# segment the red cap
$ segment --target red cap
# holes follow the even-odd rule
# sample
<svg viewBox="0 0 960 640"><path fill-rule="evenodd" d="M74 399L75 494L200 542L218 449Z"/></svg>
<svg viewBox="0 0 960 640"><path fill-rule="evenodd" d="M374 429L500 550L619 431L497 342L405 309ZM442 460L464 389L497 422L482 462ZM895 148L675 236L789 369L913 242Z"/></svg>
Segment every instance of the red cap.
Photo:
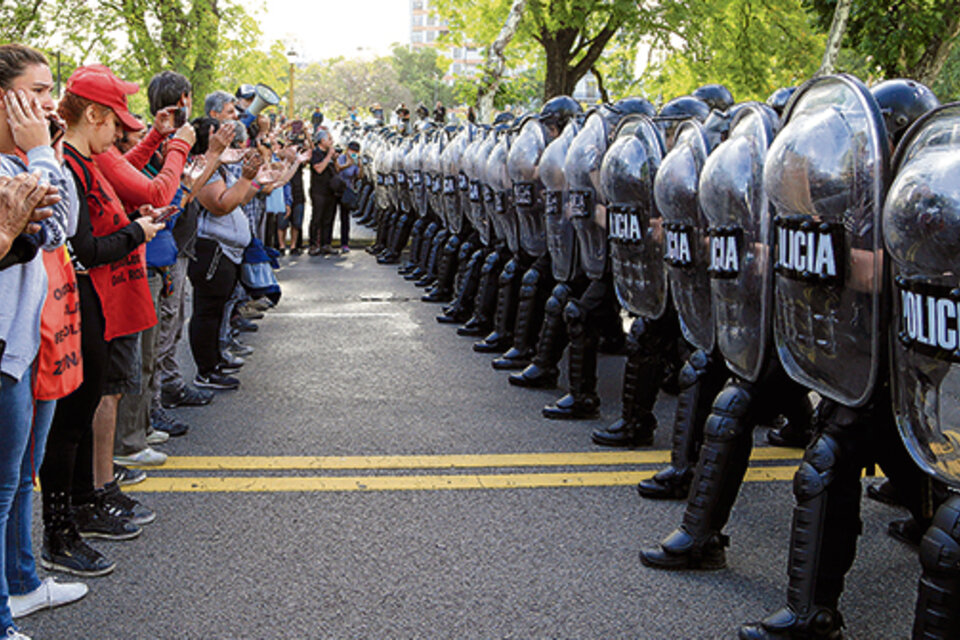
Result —
<svg viewBox="0 0 960 640"><path fill-rule="evenodd" d="M120 120L124 128L129 131L138 131L144 128L144 124L131 115L127 106L127 95L136 94L139 90L139 84L126 82L117 77L109 68L103 65L96 64L77 68L70 77L67 82L66 90L76 95L110 108Z"/></svg>

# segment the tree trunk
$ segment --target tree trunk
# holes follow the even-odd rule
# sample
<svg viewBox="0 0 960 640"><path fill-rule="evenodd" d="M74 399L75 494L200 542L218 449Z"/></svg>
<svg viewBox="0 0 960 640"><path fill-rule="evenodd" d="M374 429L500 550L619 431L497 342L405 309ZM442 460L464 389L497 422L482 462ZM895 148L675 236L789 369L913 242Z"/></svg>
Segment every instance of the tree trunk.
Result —
<svg viewBox="0 0 960 640"><path fill-rule="evenodd" d="M494 98L501 83L505 67L505 50L516 33L521 19L526 6L527 0L514 0L500 33L488 49L485 63L483 69L483 85L478 95L477 108L480 122L484 122L489 120L494 110Z"/></svg>
<svg viewBox="0 0 960 640"><path fill-rule="evenodd" d="M950 13L951 17L946 23L941 33L933 37L915 66L905 76L913 78L929 87L934 84L960 32L960 6L958 6Z"/></svg>
<svg viewBox="0 0 960 640"><path fill-rule="evenodd" d="M821 65L815 76L828 75L834 73L837 60L846 28L853 0L838 0L828 36L826 46Z"/></svg>
<svg viewBox="0 0 960 640"><path fill-rule="evenodd" d="M592 73L596 79L598 88L601 98L604 103L609 103L610 99L607 91L603 83L603 79L601 74L599 70L594 66L590 68Z"/></svg>

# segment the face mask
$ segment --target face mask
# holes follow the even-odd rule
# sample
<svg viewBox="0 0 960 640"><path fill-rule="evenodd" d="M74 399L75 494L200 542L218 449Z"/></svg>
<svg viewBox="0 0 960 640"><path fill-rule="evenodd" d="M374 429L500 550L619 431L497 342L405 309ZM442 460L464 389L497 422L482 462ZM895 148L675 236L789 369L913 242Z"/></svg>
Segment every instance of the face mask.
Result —
<svg viewBox="0 0 960 640"><path fill-rule="evenodd" d="M350 155L351 159L356 160L357 158L357 154L355 153L350 153Z"/></svg>

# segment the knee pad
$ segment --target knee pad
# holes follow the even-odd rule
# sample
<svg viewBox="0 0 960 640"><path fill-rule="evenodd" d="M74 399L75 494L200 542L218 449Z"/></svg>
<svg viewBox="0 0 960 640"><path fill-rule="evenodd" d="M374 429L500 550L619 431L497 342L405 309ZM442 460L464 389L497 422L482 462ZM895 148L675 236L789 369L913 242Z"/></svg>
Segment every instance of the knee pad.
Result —
<svg viewBox="0 0 960 640"><path fill-rule="evenodd" d="M697 349L685 362L682 367L678 377L678 383L681 389L689 388L698 382L706 372L710 362L710 357L702 350Z"/></svg>
<svg viewBox="0 0 960 640"><path fill-rule="evenodd" d="M515 258L508 261L504 266L499 277L499 285L504 286L509 285L516 275L518 266L518 262Z"/></svg>
<svg viewBox="0 0 960 640"><path fill-rule="evenodd" d="M468 241L461 244L458 253L458 260L465 263L467 261L471 258L475 250L473 245Z"/></svg>
<svg viewBox="0 0 960 640"><path fill-rule="evenodd" d="M531 297L535 294L539 284L541 276L540 272L534 267L530 267L523 275L521 283L520 295L524 297Z"/></svg>
<svg viewBox="0 0 960 640"><path fill-rule="evenodd" d="M586 319L586 315L585 311L581 306L577 300L570 300L564 307L563 312L563 316L571 335L577 335L583 331L583 326Z"/></svg>
<svg viewBox="0 0 960 640"><path fill-rule="evenodd" d="M445 245L445 251L452 253L456 253L460 245L459 237L455 234L451 233Z"/></svg>
<svg viewBox="0 0 960 640"><path fill-rule="evenodd" d="M794 477L793 491L799 503L813 498L824 492L834 479L834 471L841 453L840 445L831 435L823 433L819 436L805 452L799 468Z"/></svg>
<svg viewBox="0 0 960 640"><path fill-rule="evenodd" d="M711 440L723 442L734 439L742 435L749 428L745 419L750 407L752 396L748 383L735 379L731 379L714 399L710 413L706 420L705 427L705 435ZM685 367L695 371L695 366L690 363L691 357ZM698 377L694 372L694 384Z"/></svg>
<svg viewBox="0 0 960 640"><path fill-rule="evenodd" d="M482 274L489 274L495 270L499 261L499 256L495 250L487 256L482 269Z"/></svg>
<svg viewBox="0 0 960 640"><path fill-rule="evenodd" d="M564 283L558 283L552 290L550 298L552 299L556 299L559 305L561 312L563 308L567 303L572 293L570 286Z"/></svg>
<svg viewBox="0 0 960 640"><path fill-rule="evenodd" d="M925 572L931 574L946 575L956 578L960 578L960 496L953 496L944 503L937 511L930 527L925 534L920 545L920 559Z"/></svg>

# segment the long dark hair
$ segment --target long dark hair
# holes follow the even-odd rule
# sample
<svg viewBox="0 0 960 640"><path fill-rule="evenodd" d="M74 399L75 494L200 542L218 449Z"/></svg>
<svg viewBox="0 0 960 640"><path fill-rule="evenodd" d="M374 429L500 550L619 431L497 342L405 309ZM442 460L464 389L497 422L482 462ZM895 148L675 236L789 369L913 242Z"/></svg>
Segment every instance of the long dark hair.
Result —
<svg viewBox="0 0 960 640"><path fill-rule="evenodd" d="M24 45L15 43L11 44L0 45L0 88L7 90L15 79L24 73L27 67L38 64L49 66L48 60L40 51Z"/></svg>

